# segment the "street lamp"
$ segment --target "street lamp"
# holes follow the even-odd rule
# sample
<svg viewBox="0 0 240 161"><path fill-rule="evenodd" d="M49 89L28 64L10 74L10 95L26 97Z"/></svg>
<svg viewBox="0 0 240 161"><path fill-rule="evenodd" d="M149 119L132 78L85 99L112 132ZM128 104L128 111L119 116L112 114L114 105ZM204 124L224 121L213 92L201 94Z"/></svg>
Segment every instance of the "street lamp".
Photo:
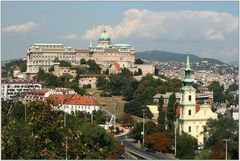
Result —
<svg viewBox="0 0 240 161"><path fill-rule="evenodd" d="M176 121L174 122L175 132L175 144L174 153L176 157L176 149L177 151L176 145L176 141L177 137L176 133L177 125Z"/></svg>
<svg viewBox="0 0 240 161"><path fill-rule="evenodd" d="M65 155L66 161L67 159L67 135L65 138L65 153L66 151ZM66 110L64 112L64 127L66 130ZM66 108L66 106L64 107Z"/></svg>
<svg viewBox="0 0 240 161"><path fill-rule="evenodd" d="M225 158L227 161L227 142L231 140L229 139L223 139L223 140L225 143L226 149L226 153L225 151L226 158Z"/></svg>
<svg viewBox="0 0 240 161"><path fill-rule="evenodd" d="M145 109L141 110L143 111L143 135L142 133L143 137L143 146L144 148L145 138L144 140L145 130L144 117L145 113Z"/></svg>

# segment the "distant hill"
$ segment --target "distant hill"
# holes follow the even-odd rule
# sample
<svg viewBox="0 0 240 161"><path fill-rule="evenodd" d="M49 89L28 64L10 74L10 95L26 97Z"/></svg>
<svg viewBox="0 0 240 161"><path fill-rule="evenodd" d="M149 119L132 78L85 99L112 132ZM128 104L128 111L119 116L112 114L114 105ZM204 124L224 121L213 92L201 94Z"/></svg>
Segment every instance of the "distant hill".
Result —
<svg viewBox="0 0 240 161"><path fill-rule="evenodd" d="M1 64L2 66L9 63L13 62L17 62L23 59L24 58L16 58L18 59L13 59L2 61L1 60Z"/></svg>
<svg viewBox="0 0 240 161"><path fill-rule="evenodd" d="M237 65L238 67L239 63L239 60L235 60L237 61L233 61L228 63L230 65L234 65L232 66Z"/></svg>
<svg viewBox="0 0 240 161"><path fill-rule="evenodd" d="M155 60L164 61L170 61L181 62L185 62L186 60L186 54L175 53L171 52L164 51L152 50L153 51L136 52L136 58L141 59ZM207 61L210 63L217 64L225 64L225 63L216 59L208 58L201 58L197 56L190 54L189 53L190 61L192 62Z"/></svg>

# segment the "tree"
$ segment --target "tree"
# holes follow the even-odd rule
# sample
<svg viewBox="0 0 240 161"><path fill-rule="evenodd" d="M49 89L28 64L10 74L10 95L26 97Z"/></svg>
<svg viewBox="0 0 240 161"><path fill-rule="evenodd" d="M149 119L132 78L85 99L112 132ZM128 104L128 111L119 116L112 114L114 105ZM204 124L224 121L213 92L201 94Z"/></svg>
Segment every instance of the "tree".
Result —
<svg viewBox="0 0 240 161"><path fill-rule="evenodd" d="M19 67L21 72L25 72L27 68L27 60L23 60L19 62Z"/></svg>
<svg viewBox="0 0 240 161"><path fill-rule="evenodd" d="M67 62L68 61L61 60L60 63L60 65L58 66L63 67L71 67L72 66L71 63Z"/></svg>
<svg viewBox="0 0 240 161"><path fill-rule="evenodd" d="M154 132L153 134L147 135L145 137L145 143L147 147L152 148L157 151L162 152L169 152L171 149L172 144L170 139L163 134L164 133L158 132Z"/></svg>
<svg viewBox="0 0 240 161"><path fill-rule="evenodd" d="M164 99L162 95L159 100L158 107L159 114L158 119L158 124L160 128L160 131L165 131L166 121L166 114L163 110Z"/></svg>
<svg viewBox="0 0 240 161"><path fill-rule="evenodd" d="M134 71L134 76L138 76L142 75L142 71L141 68L138 68L138 71Z"/></svg>
<svg viewBox="0 0 240 161"><path fill-rule="evenodd" d="M96 86L97 88L103 90L101 89L107 90L109 85L109 81L102 76L101 76L97 78Z"/></svg>
<svg viewBox="0 0 240 161"><path fill-rule="evenodd" d="M80 64L86 64L86 60L83 58L81 59L80 60Z"/></svg>
<svg viewBox="0 0 240 161"><path fill-rule="evenodd" d="M128 88L123 89L122 94L124 98L125 101L130 101L134 99L134 95L133 97L134 93L134 89L132 87L128 87Z"/></svg>
<svg viewBox="0 0 240 161"><path fill-rule="evenodd" d="M182 135L178 136L176 147L177 147L176 156L177 158L182 159L193 159L195 155L195 153L194 152L197 147L197 139L188 134L183 132Z"/></svg>
<svg viewBox="0 0 240 161"><path fill-rule="evenodd" d="M132 116L131 115L131 114L124 113L120 116L119 121L121 125L126 127L130 127L134 126L135 122Z"/></svg>
<svg viewBox="0 0 240 161"><path fill-rule="evenodd" d="M127 113L135 115L141 117L143 117L143 110L145 110L145 114L144 117L147 118L152 118L153 116L153 115L147 106L143 105L141 102L133 100L134 101L126 102L124 105L124 112Z"/></svg>
<svg viewBox="0 0 240 161"><path fill-rule="evenodd" d="M167 116L167 124L168 130L173 130L174 128L174 123L176 120L176 107L175 109L176 101L176 97L174 92L171 96L170 94L168 105Z"/></svg>
<svg viewBox="0 0 240 161"><path fill-rule="evenodd" d="M217 160L221 159L225 159L225 147L224 142L220 141L218 141L214 143L215 144L211 146L211 150L210 155L208 159L219 159Z"/></svg>
<svg viewBox="0 0 240 161"><path fill-rule="evenodd" d="M95 60L93 60L89 59L86 63L88 65L88 69L89 73L94 74L100 74L101 73L101 69L99 65L97 64L96 64Z"/></svg>
<svg viewBox="0 0 240 161"><path fill-rule="evenodd" d="M141 59L135 59L135 64L144 64L144 61Z"/></svg>
<svg viewBox="0 0 240 161"><path fill-rule="evenodd" d="M95 124L87 123L83 123L83 112L76 113L76 116L72 115L66 115L66 127L64 127L64 112L53 109L53 105L51 101L47 100L46 102L42 102L38 101L27 104L27 118L25 123L24 118L24 106L16 103L12 109L13 109L10 115L7 114L11 105L7 102L2 102L2 122L2 159L52 159L50 160L58 159L65 159L66 147L68 151L68 159L105 159L112 156L115 158L122 155L123 151L123 147L116 141L114 137L106 133L104 129ZM102 114L98 112L94 112L95 120L102 120Z"/></svg>
<svg viewBox="0 0 240 161"><path fill-rule="evenodd" d="M128 80L132 79L133 74L129 69L124 67L122 70L122 74L126 77L127 77Z"/></svg>
<svg viewBox="0 0 240 161"><path fill-rule="evenodd" d="M172 92L179 92L182 86L182 81L179 79L173 78L175 79L170 79L168 82L170 86Z"/></svg>
<svg viewBox="0 0 240 161"><path fill-rule="evenodd" d="M49 72L53 72L54 70L54 66L51 66L48 70Z"/></svg>
<svg viewBox="0 0 240 161"><path fill-rule="evenodd" d="M235 83L234 83L230 85L228 89L228 91L229 91L232 92L230 91L235 91L239 89L239 86Z"/></svg>
<svg viewBox="0 0 240 161"><path fill-rule="evenodd" d="M206 124L204 131L207 135L208 137L206 141L206 147L210 147L214 145L215 143L224 141L222 140L225 139L230 139L230 141L228 143L228 147L231 159L238 159L238 141L239 143L238 134L238 122L233 120L232 118L222 117L221 116L218 120L216 119L209 119Z"/></svg>
<svg viewBox="0 0 240 161"><path fill-rule="evenodd" d="M118 73L120 74L112 75L110 77L110 81L109 86L111 90L113 95L122 95L124 89L130 86L130 82L126 76L127 75L122 74L124 73Z"/></svg>
<svg viewBox="0 0 240 161"><path fill-rule="evenodd" d="M132 130L131 132L130 130L129 136L134 139L138 141L139 139L142 143L143 136L142 134L143 128L143 124L144 123L140 122L136 124ZM159 130L157 126L152 122L148 121L150 122L145 122L145 135L148 135L153 134L153 133L158 131Z"/></svg>
<svg viewBox="0 0 240 161"><path fill-rule="evenodd" d="M213 91L213 96L214 102L225 102L224 88L223 84L222 87L218 81L214 81L208 86L208 90L211 91Z"/></svg>
<svg viewBox="0 0 240 161"><path fill-rule="evenodd" d="M210 149L206 148L208 149L204 149L200 151L202 152L196 154L194 159L197 160L203 160L210 159Z"/></svg>
<svg viewBox="0 0 240 161"><path fill-rule="evenodd" d="M86 94L86 90L83 88L77 86L73 86L75 87L72 87L75 92L83 96L84 95Z"/></svg>
<svg viewBox="0 0 240 161"><path fill-rule="evenodd" d="M45 78L45 71L44 70L40 68L37 74L37 78L36 76L37 81L41 82L45 80L44 76Z"/></svg>

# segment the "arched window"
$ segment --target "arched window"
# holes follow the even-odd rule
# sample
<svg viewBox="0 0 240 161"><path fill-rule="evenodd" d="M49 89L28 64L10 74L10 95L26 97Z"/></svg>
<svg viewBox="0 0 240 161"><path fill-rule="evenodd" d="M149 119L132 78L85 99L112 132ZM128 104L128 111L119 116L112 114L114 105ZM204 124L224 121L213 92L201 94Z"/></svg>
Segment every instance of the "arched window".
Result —
<svg viewBox="0 0 240 161"><path fill-rule="evenodd" d="M189 101L193 100L192 99L191 95L189 95Z"/></svg>
<svg viewBox="0 0 240 161"><path fill-rule="evenodd" d="M191 126L189 126L188 131L189 132L191 132Z"/></svg>
<svg viewBox="0 0 240 161"><path fill-rule="evenodd" d="M188 113L189 117L191 114L191 110L189 110Z"/></svg>

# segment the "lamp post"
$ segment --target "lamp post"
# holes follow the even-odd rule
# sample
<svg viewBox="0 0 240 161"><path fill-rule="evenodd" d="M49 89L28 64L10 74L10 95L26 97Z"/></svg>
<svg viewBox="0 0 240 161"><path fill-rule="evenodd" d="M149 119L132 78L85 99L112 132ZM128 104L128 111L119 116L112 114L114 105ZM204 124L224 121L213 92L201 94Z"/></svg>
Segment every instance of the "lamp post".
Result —
<svg viewBox="0 0 240 161"><path fill-rule="evenodd" d="M67 135L65 138L65 145L66 143L65 148L65 158L67 161ZM66 130L66 109L64 112L64 127ZM65 106L65 108L66 108L66 107Z"/></svg>
<svg viewBox="0 0 240 161"><path fill-rule="evenodd" d="M145 130L144 117L145 113L145 109L141 110L143 111L143 146L144 148L145 138L144 140Z"/></svg>
<svg viewBox="0 0 240 161"><path fill-rule="evenodd" d="M175 129L174 127L175 131L175 144L174 153L176 157L176 150L177 150L176 146L176 142L177 136L176 134L177 124L175 120L174 125Z"/></svg>
<svg viewBox="0 0 240 161"><path fill-rule="evenodd" d="M225 159L227 160L228 159L227 156L227 142L231 140L229 139L223 139L224 143L225 141L225 145L226 149L225 147L226 151L225 153L226 157Z"/></svg>

